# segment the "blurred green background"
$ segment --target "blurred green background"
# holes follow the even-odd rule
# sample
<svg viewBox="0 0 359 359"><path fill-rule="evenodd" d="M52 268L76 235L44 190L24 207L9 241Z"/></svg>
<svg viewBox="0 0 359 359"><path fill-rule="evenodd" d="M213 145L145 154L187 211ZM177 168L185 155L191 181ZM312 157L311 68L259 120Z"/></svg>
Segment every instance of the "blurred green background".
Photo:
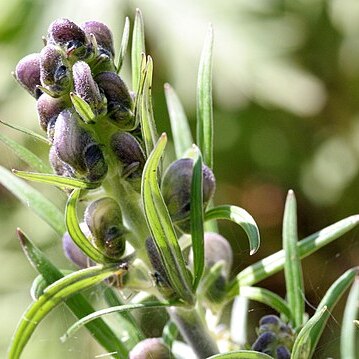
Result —
<svg viewBox="0 0 359 359"><path fill-rule="evenodd" d="M196 76L202 45L209 21L213 24L215 33L214 64L215 172L217 180L216 203L232 203L245 208L254 216L261 230L262 246L256 256L250 257L245 234L235 225L221 223L221 231L231 241L235 254L234 272L281 248L281 221L287 189L293 189L297 195L300 239L359 210L359 2L352 0L227 0L223 1L157 0L126 1L122 0L16 0L10 1L0 0L0 119L39 131L34 99L18 86L10 74L19 59L31 52L39 52L49 23L58 17L68 17L74 21L97 20L105 22L113 31L117 51L125 16L133 17L136 6L142 10L145 22L147 51L154 59L153 101L159 130L169 132L169 122L163 92L163 84L168 81L176 90L183 103L193 129L195 125L195 104ZM30 302L29 289L35 274L20 249L15 234L18 225L61 267L70 267L62 254L60 242L51 229L0 186L1 243L0 258L4 271L0 278L0 357L4 357L12 333L21 314ZM359 249L357 229L303 261L308 313L312 312L331 283L348 268L358 264ZM61 358L94 358L103 352L84 331L67 343L61 345L59 337L73 320L64 307L51 315L36 331L24 354L24 359ZM316 354L316 358L338 357L340 321L344 303L343 299L334 313ZM46 147L1 125L1 132L23 143L45 159ZM0 164L8 168L26 169L25 165L0 143ZM285 290L282 273L261 284L283 295ZM65 199L60 192L45 185L34 185L62 207ZM253 327L256 320L267 312L267 308L251 302L249 316ZM128 57L122 76L130 84ZM99 298L99 293L91 292L93 299ZM252 329L249 337L256 335Z"/></svg>

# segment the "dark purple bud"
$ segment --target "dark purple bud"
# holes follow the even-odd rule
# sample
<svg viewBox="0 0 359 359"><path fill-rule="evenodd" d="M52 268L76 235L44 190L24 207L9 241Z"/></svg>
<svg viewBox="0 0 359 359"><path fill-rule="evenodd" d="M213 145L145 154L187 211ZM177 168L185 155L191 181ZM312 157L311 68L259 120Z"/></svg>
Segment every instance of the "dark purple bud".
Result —
<svg viewBox="0 0 359 359"><path fill-rule="evenodd" d="M107 172L108 167L106 163L101 149L89 132L83 128L80 124L81 121L76 113L68 110L63 110L57 118L55 126L54 144L58 157L77 171L80 176L83 177L92 182L98 182L103 179Z"/></svg>
<svg viewBox="0 0 359 359"><path fill-rule="evenodd" d="M274 315L267 315L265 316L264 316L260 319L259 324L260 326L265 325L272 325L279 328L279 327L282 322L278 316Z"/></svg>
<svg viewBox="0 0 359 359"><path fill-rule="evenodd" d="M40 54L40 77L42 86L43 86L56 96L60 96L68 92L71 84L71 75L69 70L69 66L63 56L61 50L57 46L53 45L46 45L42 50Z"/></svg>
<svg viewBox="0 0 359 359"><path fill-rule="evenodd" d="M129 359L171 359L172 357L170 349L166 346L161 338L148 338L141 341L130 351L129 355Z"/></svg>
<svg viewBox="0 0 359 359"><path fill-rule="evenodd" d="M56 119L60 112L64 110L68 105L64 98L54 98L45 93L43 93L37 101L37 108L39 123L41 127L44 131L47 131L49 122L53 119Z"/></svg>
<svg viewBox="0 0 359 359"><path fill-rule="evenodd" d="M116 73L112 72L101 72L94 78L100 89L104 94L107 100L107 109L109 120L121 129L126 130L132 129L135 123L135 120L133 110L133 102L126 85Z"/></svg>
<svg viewBox="0 0 359 359"><path fill-rule="evenodd" d="M260 335L252 346L252 350L258 351L261 352L270 352L270 354L275 347L277 342L277 338L274 332L265 332Z"/></svg>
<svg viewBox="0 0 359 359"><path fill-rule="evenodd" d="M276 350L276 358L279 359L290 359L291 355L289 350L284 346L279 346Z"/></svg>
<svg viewBox="0 0 359 359"><path fill-rule="evenodd" d="M92 110L96 116L103 114L106 110L106 103L104 98L100 93L99 89L92 76L90 67L86 62L82 61L77 61L72 67L74 86L74 90L76 94L89 104Z"/></svg>
<svg viewBox="0 0 359 359"><path fill-rule="evenodd" d="M67 164L60 159L57 154L54 146L53 145L50 149L49 154L49 161L54 171L57 175L68 177L74 177L74 170Z"/></svg>
<svg viewBox="0 0 359 359"><path fill-rule="evenodd" d="M122 223L122 215L121 210L117 202L113 199L109 197L105 197L91 203L86 209L85 214L85 221L94 239L96 246L108 256L114 258L120 258L125 250L126 241L125 237L128 232Z"/></svg>
<svg viewBox="0 0 359 359"><path fill-rule="evenodd" d="M192 178L193 170L193 160L189 158L184 158L174 162L167 168L162 181L162 194L169 211L171 217L174 223L180 227L184 232L189 230L190 207ZM203 176L203 205L205 208L215 192L215 178L210 168L203 164L202 170Z"/></svg>
<svg viewBox="0 0 359 359"><path fill-rule="evenodd" d="M70 236L68 232L66 232L63 237L62 239L63 249L66 256L66 257L79 267L81 268L85 268L91 266L93 263L81 250L74 242ZM85 223L81 223L80 226L84 234L87 236L89 235L89 231L88 228Z"/></svg>
<svg viewBox="0 0 359 359"><path fill-rule="evenodd" d="M100 49L105 50L110 56L114 57L113 37L111 32L109 28L104 24L100 22L96 21L89 21L80 25L89 38L91 33L93 34Z"/></svg>
<svg viewBox="0 0 359 359"><path fill-rule="evenodd" d="M140 180L141 178L143 169L146 161L144 153L139 143L134 136L126 132L118 132L113 135L111 139L111 148L117 158L123 166L123 170L122 174L131 181L132 180Z"/></svg>
<svg viewBox="0 0 359 359"><path fill-rule="evenodd" d="M67 57L72 57L76 59L83 59L89 56L91 47L87 40L85 32L78 26L73 22L68 19L64 18L59 18L50 24L48 31L48 38L47 36L48 43L60 45L64 50Z"/></svg>
<svg viewBox="0 0 359 359"><path fill-rule="evenodd" d="M34 53L26 56L19 61L16 67L15 72L15 76L19 83L35 98L39 98L42 92L36 87L41 84L40 77L40 53Z"/></svg>

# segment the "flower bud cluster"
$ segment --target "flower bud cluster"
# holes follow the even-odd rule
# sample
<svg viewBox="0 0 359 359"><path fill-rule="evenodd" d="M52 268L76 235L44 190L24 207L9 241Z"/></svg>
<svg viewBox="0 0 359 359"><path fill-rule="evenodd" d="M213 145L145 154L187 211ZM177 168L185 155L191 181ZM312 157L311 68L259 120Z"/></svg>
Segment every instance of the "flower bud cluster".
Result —
<svg viewBox="0 0 359 359"><path fill-rule="evenodd" d="M281 319L274 315L266 315L260 319L258 331L258 337L252 346L252 349L270 355L274 358L279 359L290 359L290 352L292 348L294 340L294 333L292 327L284 323Z"/></svg>

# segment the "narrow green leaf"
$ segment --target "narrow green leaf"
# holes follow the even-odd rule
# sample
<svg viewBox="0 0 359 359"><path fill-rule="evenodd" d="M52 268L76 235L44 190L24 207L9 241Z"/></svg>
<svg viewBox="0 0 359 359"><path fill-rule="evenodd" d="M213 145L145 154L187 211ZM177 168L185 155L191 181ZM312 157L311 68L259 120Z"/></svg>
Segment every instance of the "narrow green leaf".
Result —
<svg viewBox="0 0 359 359"><path fill-rule="evenodd" d="M213 29L210 24L202 52L199 67L197 87L197 144L199 147L203 156L203 161L208 167L213 168L213 120L212 87L212 61L213 39Z"/></svg>
<svg viewBox="0 0 359 359"><path fill-rule="evenodd" d="M248 212L241 208L236 206L230 205L223 205L212 208L206 212L204 217L205 221L217 219L223 219L232 221L242 227L248 236L250 248L250 254L252 255L258 251L260 244L260 237L259 230L256 223L253 218Z"/></svg>
<svg viewBox="0 0 359 359"><path fill-rule="evenodd" d="M264 288L245 286L241 286L240 289L240 296L243 296L251 300L259 302L269 306L280 314L284 315L290 320L292 317L292 315L289 307L285 300L276 294L271 291Z"/></svg>
<svg viewBox="0 0 359 359"><path fill-rule="evenodd" d="M284 249L277 252L257 262L241 271L232 282L229 288L227 299L230 300L238 294L239 286L248 286L253 285L267 278L283 269L285 258ZM355 215L346 218L327 227L309 236L298 242L299 252L300 258L304 258L308 256L351 230L357 226L359 222L359 215Z"/></svg>
<svg viewBox="0 0 359 359"><path fill-rule="evenodd" d="M164 342L170 350L172 347L173 343L176 339L178 335L179 331L176 325L173 321L169 320L166 324L163 329L162 338Z"/></svg>
<svg viewBox="0 0 359 359"><path fill-rule="evenodd" d="M58 280L64 277L64 276L47 258L25 235L19 228L17 232L22 247L32 266L43 276L47 283L46 287ZM102 319L98 319L86 325L86 326L89 331L104 348L109 352L117 352L116 358L121 358L126 357L127 350L123 343L118 339L106 323ZM77 318L81 318L95 311L93 307L89 303L81 294L76 294L67 300L66 299L66 304Z"/></svg>
<svg viewBox="0 0 359 359"><path fill-rule="evenodd" d="M143 172L141 193L147 222L152 236L157 246L171 285L180 297L185 301L189 303L193 303L193 298L191 281L188 274L184 259L179 246L177 237L167 209L160 191L157 180L157 168L164 150L167 140L166 134L162 134L156 146L147 161Z"/></svg>
<svg viewBox="0 0 359 359"><path fill-rule="evenodd" d="M359 317L359 277L357 276L354 281L348 297L344 312L341 333L341 341L340 345L341 349L341 357L348 359L356 359L356 355L359 351L359 348L357 344L358 329L355 325L355 319Z"/></svg>
<svg viewBox="0 0 359 359"><path fill-rule="evenodd" d="M56 231L56 233L62 236L66 229L65 228L63 215L59 209L39 192L22 180L18 178L5 168L0 165L0 183L12 193L26 206L30 208Z"/></svg>
<svg viewBox="0 0 359 359"><path fill-rule="evenodd" d="M117 306L97 311L81 319L72 325L61 338L62 341L65 341L83 326L93 320L112 313L120 312L137 309L144 309L164 307L168 307L174 304L170 302L165 302L153 301L155 302L150 302L134 304L130 304Z"/></svg>
<svg viewBox="0 0 359 359"><path fill-rule="evenodd" d="M146 57L144 53L142 53L140 66L139 79L139 83L136 95L134 107L135 124L135 128L141 123L142 119L142 114L143 110L142 106L143 98L143 92L144 84L146 76L147 69L146 62Z"/></svg>
<svg viewBox="0 0 359 359"><path fill-rule="evenodd" d="M312 318L306 323L298 334L296 339L292 350L291 357L298 359L311 359L310 351L311 353L311 332L315 326L317 324L322 321L325 314L328 313L328 307L324 306L314 314Z"/></svg>
<svg viewBox="0 0 359 359"><path fill-rule="evenodd" d="M118 75L122 67L123 63L127 50L129 38L130 24L129 18L127 17L126 16L122 37L121 44L119 52L119 56L116 69L117 69L117 73Z"/></svg>
<svg viewBox="0 0 359 359"><path fill-rule="evenodd" d="M90 124L95 123L95 121L96 117L91 108L89 104L80 97L71 91L70 94L71 101L76 111L80 116L84 122Z"/></svg>
<svg viewBox="0 0 359 359"><path fill-rule="evenodd" d="M167 83L164 86L165 94L169 116L171 125L172 135L174 143L176 158L179 160L192 145L194 143L192 137L191 132L187 118L181 103L177 95L172 87Z"/></svg>
<svg viewBox="0 0 359 359"><path fill-rule="evenodd" d="M29 136L30 136L36 140L40 141L48 145L51 145L51 142L45 137L27 128L12 124L8 123L4 121L0 120L0 123L4 124L4 125L9 127L15 130L23 133Z"/></svg>
<svg viewBox="0 0 359 359"><path fill-rule="evenodd" d="M158 136L154 119L152 104L151 94L152 82L153 68L153 64L152 57L148 56L146 67L144 80L141 99L141 114L140 119L142 135L145 144L146 154L148 157L155 145L158 139Z"/></svg>
<svg viewBox="0 0 359 359"><path fill-rule="evenodd" d="M243 296L236 296L234 299L231 312L230 326L230 330L231 340L238 345L243 348L248 342L248 337L247 333L248 329L249 299Z"/></svg>
<svg viewBox="0 0 359 359"><path fill-rule="evenodd" d="M77 189L94 189L99 187L100 183L92 182L94 183L84 181L79 179L52 174L46 173L39 173L23 171L13 170L12 172L17 176L25 179L37 182L44 183L57 186L64 188Z"/></svg>
<svg viewBox="0 0 359 359"><path fill-rule="evenodd" d="M65 221L68 232L71 237L76 245L92 260L97 263L104 263L115 262L119 260L117 260L106 256L95 247L91 244L82 231L79 224L76 210L77 206L77 202L80 196L81 190L74 190L69 197L66 205L65 214Z"/></svg>
<svg viewBox="0 0 359 359"><path fill-rule="evenodd" d="M132 71L132 87L134 92L137 93L139 88L142 54L145 54L145 43L144 28L144 24L142 14L140 10L136 8L136 13L135 17L134 26L132 37L132 49L131 53Z"/></svg>
<svg viewBox="0 0 359 359"><path fill-rule="evenodd" d="M66 298L82 290L97 284L111 275L124 273L125 269L120 269L116 266L108 267L97 266L80 270L60 279L45 289L43 295L36 301L31 304L25 312L17 327L15 334L12 340L8 354L10 359L18 359L31 336L39 323L43 320L46 315Z"/></svg>
<svg viewBox="0 0 359 359"><path fill-rule="evenodd" d="M285 255L284 271L285 277L287 298L289 307L292 315L294 329L300 327L303 323L305 306L304 297L304 290L303 277L300 258L298 245L297 244L298 240L297 221L297 209L295 196L293 191L291 189L288 193L285 205L283 223L283 248Z"/></svg>
<svg viewBox="0 0 359 359"><path fill-rule="evenodd" d="M206 358L209 359L259 359L273 359L272 357L266 354L254 351L244 350L240 350L238 351L234 351L221 354L214 355L210 357Z"/></svg>
<svg viewBox="0 0 359 359"><path fill-rule="evenodd" d="M194 160L193 167L193 171L191 189L191 199L190 203L191 207L190 216L190 221L192 241L193 259L194 267L193 290L196 290L204 272L204 229L203 224L204 220L203 215L203 186L202 163L202 158L199 150L196 146L197 157Z"/></svg>
<svg viewBox="0 0 359 359"><path fill-rule="evenodd" d="M23 146L9 138L1 134L0 135L0 141L1 141L9 148L22 160L30 166L37 171L42 172L47 172L51 171L51 170L50 166L44 163L40 158Z"/></svg>

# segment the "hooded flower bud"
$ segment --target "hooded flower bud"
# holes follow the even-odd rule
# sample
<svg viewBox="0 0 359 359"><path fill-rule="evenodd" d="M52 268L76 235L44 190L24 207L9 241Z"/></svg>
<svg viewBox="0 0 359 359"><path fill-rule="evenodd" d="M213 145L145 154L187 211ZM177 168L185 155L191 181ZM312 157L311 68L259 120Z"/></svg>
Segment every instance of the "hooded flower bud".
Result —
<svg viewBox="0 0 359 359"><path fill-rule="evenodd" d="M72 57L76 59L83 59L88 57L90 52L91 48L87 40L85 32L78 26L74 23L68 19L64 18L60 18L51 23L49 27L47 39L49 44L56 44L61 46L65 50L67 57Z"/></svg>
<svg viewBox="0 0 359 359"><path fill-rule="evenodd" d="M275 333L269 331L264 333L260 335L252 346L252 350L254 350L260 352L264 352L268 354L275 350L275 347L277 343L277 337Z"/></svg>
<svg viewBox="0 0 359 359"><path fill-rule="evenodd" d="M57 175L68 177L74 177L74 170L67 164L60 159L57 154L54 146L53 145L50 149L49 154L49 161L54 171Z"/></svg>
<svg viewBox="0 0 359 359"><path fill-rule="evenodd" d="M62 98L54 98L45 93L43 93L37 101L37 108L39 123L41 127L44 131L47 131L49 122L53 119L57 120L56 119L60 112L64 110L67 106L66 101Z"/></svg>
<svg viewBox="0 0 359 359"><path fill-rule="evenodd" d="M75 93L90 105L91 108L95 115L98 116L102 114L106 111L106 103L104 98L100 93L99 89L92 76L91 71L89 65L83 61L77 61L72 67L74 86Z"/></svg>
<svg viewBox="0 0 359 359"><path fill-rule="evenodd" d="M118 132L113 135L111 139L111 146L112 150L116 156L123 166L123 176L126 176L127 179L134 184L140 184L143 170L145 163L145 156L143 151L139 143L134 136L126 132Z"/></svg>
<svg viewBox="0 0 359 359"><path fill-rule="evenodd" d="M130 351L129 355L129 359L169 359L173 358L170 349L166 346L161 338L148 338L141 341Z"/></svg>
<svg viewBox="0 0 359 359"><path fill-rule="evenodd" d="M276 332L280 327L282 323L282 322L279 317L278 317L275 315L266 315L261 318L259 322L259 332L261 333L267 331L274 331Z"/></svg>
<svg viewBox="0 0 359 359"><path fill-rule="evenodd" d="M71 84L70 73L68 65L62 55L61 50L57 46L53 45L46 45L42 50L40 54L40 77L42 86L43 86L56 96L60 96L68 92Z"/></svg>
<svg viewBox="0 0 359 359"><path fill-rule="evenodd" d="M94 239L96 246L108 256L116 259L121 257L125 250L126 239L125 238L128 232L122 223L122 215L121 210L117 202L113 199L109 197L105 197L91 203L86 209L85 214L85 221Z"/></svg>
<svg viewBox="0 0 359 359"><path fill-rule="evenodd" d="M65 110L61 112L56 121L55 128L54 141L53 141L58 157L77 171L80 176L83 177L92 182L98 182L102 180L106 174L108 168L99 144L98 145L88 131L81 127L79 116L74 112L69 110Z"/></svg>
<svg viewBox="0 0 359 359"><path fill-rule="evenodd" d="M193 160L189 158L184 158L173 162L167 169L164 175L161 188L163 197L168 209L173 222L185 232L189 232L190 228L189 217L190 219L190 211L191 189L193 169ZM213 196L215 189L215 178L213 173L210 168L205 165L202 166L203 182L203 206L205 207Z"/></svg>
<svg viewBox="0 0 359 359"><path fill-rule="evenodd" d="M91 33L93 34L99 47L99 52L106 52L109 56L114 57L114 53L113 40L112 34L109 28L104 24L100 22L96 21L88 21L80 25L80 26L89 38Z"/></svg>
<svg viewBox="0 0 359 359"><path fill-rule="evenodd" d="M19 83L35 98L39 98L41 94L41 90L36 87L41 84L40 77L40 53L34 53L26 56L19 61L16 67L15 72L15 76Z"/></svg>
<svg viewBox="0 0 359 359"><path fill-rule="evenodd" d="M276 358L279 359L290 359L291 355L289 350L284 346L279 346L276 350Z"/></svg>
<svg viewBox="0 0 359 359"><path fill-rule="evenodd" d="M132 129L135 123L135 120L133 110L133 102L126 85L116 73L112 72L101 72L94 78L100 89L104 94L107 100L107 111L110 121L121 129L126 130Z"/></svg>

